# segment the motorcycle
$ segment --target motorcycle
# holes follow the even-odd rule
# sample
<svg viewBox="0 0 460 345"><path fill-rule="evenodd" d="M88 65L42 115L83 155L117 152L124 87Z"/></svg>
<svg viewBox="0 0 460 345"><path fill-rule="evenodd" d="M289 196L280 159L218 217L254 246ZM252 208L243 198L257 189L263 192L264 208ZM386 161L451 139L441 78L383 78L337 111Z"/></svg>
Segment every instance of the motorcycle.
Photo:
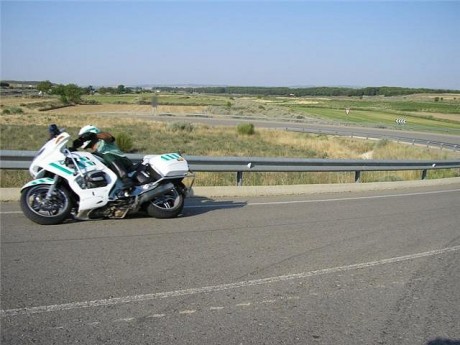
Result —
<svg viewBox="0 0 460 345"><path fill-rule="evenodd" d="M22 187L20 203L23 214L33 222L44 225L52 225L62 223L68 219L85 220L108 218L120 219L134 213L145 212L150 216L157 218L175 218L182 212L185 198L191 190L195 178L186 160L178 153L144 156L141 162L134 164L128 175L135 182L128 194L123 188L123 184L116 174L101 161L97 156L87 152L70 150L66 145L71 137L66 131L58 131L38 152L30 166L29 171L33 179Z"/></svg>

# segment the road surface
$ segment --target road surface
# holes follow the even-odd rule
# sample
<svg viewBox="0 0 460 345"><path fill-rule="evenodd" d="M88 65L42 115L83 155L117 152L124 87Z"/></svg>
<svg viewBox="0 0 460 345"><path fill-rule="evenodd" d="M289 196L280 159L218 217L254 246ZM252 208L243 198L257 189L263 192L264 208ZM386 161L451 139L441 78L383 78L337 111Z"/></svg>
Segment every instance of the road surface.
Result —
<svg viewBox="0 0 460 345"><path fill-rule="evenodd" d="M28 221L20 212L17 202L1 203L2 344L356 344L458 344L460 338L460 184L445 186L379 191L256 198L189 198L182 217L169 220L152 219L141 216L123 220L106 220L70 223L56 226L39 226Z"/></svg>

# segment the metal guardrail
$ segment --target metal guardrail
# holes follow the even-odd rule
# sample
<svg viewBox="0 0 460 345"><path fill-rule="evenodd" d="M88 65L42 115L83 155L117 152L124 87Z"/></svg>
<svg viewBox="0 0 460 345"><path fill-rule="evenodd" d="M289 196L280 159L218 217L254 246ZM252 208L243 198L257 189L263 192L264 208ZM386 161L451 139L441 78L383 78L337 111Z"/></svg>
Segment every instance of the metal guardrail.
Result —
<svg viewBox="0 0 460 345"><path fill-rule="evenodd" d="M421 179L425 179L428 170L437 169L445 169L460 168L460 160L368 160L362 159L358 160L342 159L308 159L286 158L242 157L222 157L190 156L184 155L188 162L192 171L197 172L236 172L237 185L241 186L243 183L243 173L248 172L355 172L355 182L360 182L361 172L366 171L389 171L418 170L422 171L421 175ZM36 152L32 151L0 150L0 169L9 169L20 170L27 169L35 156ZM128 154L127 156L134 162L142 161L143 155L138 154Z"/></svg>

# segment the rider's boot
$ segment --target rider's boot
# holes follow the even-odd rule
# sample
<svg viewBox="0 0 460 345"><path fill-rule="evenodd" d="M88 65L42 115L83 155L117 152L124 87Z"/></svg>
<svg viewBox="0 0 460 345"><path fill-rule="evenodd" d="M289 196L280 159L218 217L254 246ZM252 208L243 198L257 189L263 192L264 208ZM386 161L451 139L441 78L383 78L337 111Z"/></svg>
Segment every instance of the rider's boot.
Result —
<svg viewBox="0 0 460 345"><path fill-rule="evenodd" d="M123 184L122 188L119 194L120 197L129 197L131 194L134 184L133 180L126 176L125 177L121 179Z"/></svg>

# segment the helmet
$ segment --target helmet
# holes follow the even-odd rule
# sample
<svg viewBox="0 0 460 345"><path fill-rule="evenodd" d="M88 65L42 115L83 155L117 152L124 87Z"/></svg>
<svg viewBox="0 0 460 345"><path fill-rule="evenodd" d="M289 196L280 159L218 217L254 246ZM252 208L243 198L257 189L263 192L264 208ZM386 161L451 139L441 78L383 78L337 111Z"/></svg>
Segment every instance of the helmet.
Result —
<svg viewBox="0 0 460 345"><path fill-rule="evenodd" d="M87 126L82 127L79 132L78 135L80 136L85 133L93 133L97 134L101 132L98 128L92 125L85 125Z"/></svg>
<svg viewBox="0 0 460 345"><path fill-rule="evenodd" d="M78 133L80 137L84 134L87 133L92 133L97 134L101 132L98 128L92 125L86 125L80 129L79 133ZM81 147L84 149L85 149L89 146L91 146L97 141L91 140L86 140Z"/></svg>

